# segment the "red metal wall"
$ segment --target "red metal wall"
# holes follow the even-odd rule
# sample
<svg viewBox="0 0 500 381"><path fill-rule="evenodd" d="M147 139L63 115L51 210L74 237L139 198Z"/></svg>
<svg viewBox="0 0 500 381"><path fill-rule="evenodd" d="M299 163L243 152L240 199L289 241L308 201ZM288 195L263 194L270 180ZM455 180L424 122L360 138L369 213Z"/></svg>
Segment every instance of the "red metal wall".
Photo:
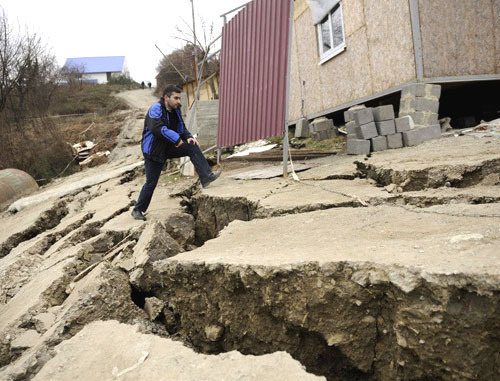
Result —
<svg viewBox="0 0 500 381"><path fill-rule="evenodd" d="M220 85L219 118L217 145L223 147L274 136L282 135L285 121L286 95L286 86L290 0L255 0L250 3L223 27L221 54Z"/></svg>

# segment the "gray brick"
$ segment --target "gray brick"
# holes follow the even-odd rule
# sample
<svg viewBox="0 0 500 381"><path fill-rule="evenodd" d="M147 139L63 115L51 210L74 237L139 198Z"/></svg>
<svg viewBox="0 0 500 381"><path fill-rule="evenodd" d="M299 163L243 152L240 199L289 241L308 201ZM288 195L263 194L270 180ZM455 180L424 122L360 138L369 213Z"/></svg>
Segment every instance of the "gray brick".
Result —
<svg viewBox="0 0 500 381"><path fill-rule="evenodd" d="M353 110L348 110L344 112L344 117L345 123L348 123L350 121L354 121Z"/></svg>
<svg viewBox="0 0 500 381"><path fill-rule="evenodd" d="M440 125L432 125L430 126L429 126L418 128L419 132L420 132L422 141L426 141L439 138L441 137L441 132Z"/></svg>
<svg viewBox="0 0 500 381"><path fill-rule="evenodd" d="M440 98L441 92L441 86L439 85L428 85L426 92L426 96L430 96L429 95L438 99ZM430 87L430 91L429 89Z"/></svg>
<svg viewBox="0 0 500 381"><path fill-rule="evenodd" d="M324 131L329 129L333 129L334 127L333 121L324 117L323 117L315 119L313 122L310 123L310 132L317 132Z"/></svg>
<svg viewBox="0 0 500 381"><path fill-rule="evenodd" d="M386 136L387 140L387 145L389 149L393 149L402 148L403 146L403 140L402 133L395 133L397 134L388 135Z"/></svg>
<svg viewBox="0 0 500 381"><path fill-rule="evenodd" d="M310 135L309 124L307 120L308 119L302 118L297 121L295 128L295 132L294 137L297 138L308 138Z"/></svg>
<svg viewBox="0 0 500 381"><path fill-rule="evenodd" d="M378 136L371 139L370 138L371 146L371 150L374 152L382 151L387 149L388 147L387 140L386 136Z"/></svg>
<svg viewBox="0 0 500 381"><path fill-rule="evenodd" d="M356 122L354 121L350 121L346 123L345 127L345 131L349 134L355 133L355 129L357 126Z"/></svg>
<svg viewBox="0 0 500 381"><path fill-rule="evenodd" d="M402 88L401 94L401 98L405 98L409 97L413 98L417 97L421 97L425 96L425 84L412 84L406 86Z"/></svg>
<svg viewBox="0 0 500 381"><path fill-rule="evenodd" d="M357 139L357 135L354 133L350 133L352 134L348 134L347 137L348 141L350 139Z"/></svg>
<svg viewBox="0 0 500 381"><path fill-rule="evenodd" d="M370 153L370 141L368 140L354 139L348 139L347 142L347 153L351 155L355 155L368 154Z"/></svg>
<svg viewBox="0 0 500 381"><path fill-rule="evenodd" d="M413 120L411 116L405 116L395 119L395 125L397 134L398 133L408 131L414 128L414 124Z"/></svg>
<svg viewBox="0 0 500 381"><path fill-rule="evenodd" d="M437 113L439 109L439 101L437 100L428 99L424 98L418 98L417 100L416 111L425 111L433 113Z"/></svg>
<svg viewBox="0 0 500 381"><path fill-rule="evenodd" d="M394 110L393 105L383 105L385 106L381 106L373 108L373 114L375 122L380 121L384 121L394 119Z"/></svg>
<svg viewBox="0 0 500 381"><path fill-rule="evenodd" d="M438 123L438 115L439 114L435 113L420 111L416 111L414 112L410 112L408 113L404 112L400 114L400 117L405 116L411 116L415 125L426 126L436 124Z"/></svg>
<svg viewBox="0 0 500 381"><path fill-rule="evenodd" d="M359 127L360 126L361 126L374 121L373 116L373 112L372 108L362 108L364 109L355 110L354 113L354 119Z"/></svg>
<svg viewBox="0 0 500 381"><path fill-rule="evenodd" d="M360 139L369 139L378 136L378 134L376 126L374 122L372 122L356 127L356 134L359 140Z"/></svg>
<svg viewBox="0 0 500 381"><path fill-rule="evenodd" d="M377 129L379 135L387 135L394 134L396 131L395 127L395 123L393 119L389 120L388 120L377 122L375 122Z"/></svg>
<svg viewBox="0 0 500 381"><path fill-rule="evenodd" d="M419 128L416 128L409 131L402 132L403 142L404 146L414 146L418 145L422 143L421 133L419 132Z"/></svg>
<svg viewBox="0 0 500 381"><path fill-rule="evenodd" d="M311 137L315 140L319 141L328 139L334 134L333 130L324 130L320 131L311 133Z"/></svg>
<svg viewBox="0 0 500 381"><path fill-rule="evenodd" d="M424 97L430 99L439 99L441 94L441 85L425 84L412 84L404 87L401 92L401 98L409 98Z"/></svg>

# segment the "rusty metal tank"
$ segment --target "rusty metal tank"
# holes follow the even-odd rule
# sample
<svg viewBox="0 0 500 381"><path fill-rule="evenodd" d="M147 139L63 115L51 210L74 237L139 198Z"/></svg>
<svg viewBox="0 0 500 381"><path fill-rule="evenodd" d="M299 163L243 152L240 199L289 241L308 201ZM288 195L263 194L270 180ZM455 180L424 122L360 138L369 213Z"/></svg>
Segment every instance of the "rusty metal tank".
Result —
<svg viewBox="0 0 500 381"><path fill-rule="evenodd" d="M4 208L10 203L37 190L39 187L35 180L26 172L12 168L7 168L9 169L0 170L0 208Z"/></svg>

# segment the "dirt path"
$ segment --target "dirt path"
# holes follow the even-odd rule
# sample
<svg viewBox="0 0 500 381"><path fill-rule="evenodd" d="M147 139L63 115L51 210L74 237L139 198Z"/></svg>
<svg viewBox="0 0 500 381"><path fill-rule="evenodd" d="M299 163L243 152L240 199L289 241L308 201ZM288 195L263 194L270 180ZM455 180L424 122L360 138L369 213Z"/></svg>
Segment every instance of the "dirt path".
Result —
<svg viewBox="0 0 500 381"><path fill-rule="evenodd" d="M157 99L153 94L154 89L140 89L136 90L132 90L119 93L117 96L125 100L131 107L135 109L139 109L145 112Z"/></svg>

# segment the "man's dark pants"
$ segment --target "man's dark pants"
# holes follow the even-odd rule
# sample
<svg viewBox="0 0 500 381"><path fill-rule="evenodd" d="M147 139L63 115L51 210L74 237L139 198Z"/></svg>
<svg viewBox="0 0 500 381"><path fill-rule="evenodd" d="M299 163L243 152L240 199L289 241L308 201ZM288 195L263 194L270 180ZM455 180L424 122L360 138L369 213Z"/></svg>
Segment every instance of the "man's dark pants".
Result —
<svg viewBox="0 0 500 381"><path fill-rule="evenodd" d="M154 191L159 179L164 162L157 162L147 158L145 158L145 162L146 182L142 188L134 210L138 210L144 213L148 208L152 198ZM193 143L191 144L185 142L179 147L171 148L167 154L167 158L176 158L185 156L189 156L203 184L211 173L210 167L199 147Z"/></svg>

